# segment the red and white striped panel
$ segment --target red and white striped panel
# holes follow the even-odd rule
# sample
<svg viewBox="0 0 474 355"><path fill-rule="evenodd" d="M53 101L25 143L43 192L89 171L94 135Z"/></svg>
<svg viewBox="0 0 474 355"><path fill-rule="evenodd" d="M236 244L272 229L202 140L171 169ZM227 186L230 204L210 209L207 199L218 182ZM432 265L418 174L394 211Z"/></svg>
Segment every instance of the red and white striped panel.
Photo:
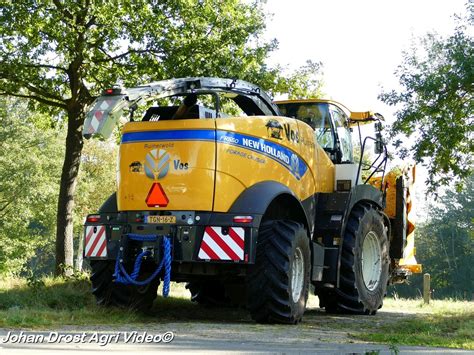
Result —
<svg viewBox="0 0 474 355"><path fill-rule="evenodd" d="M98 104L94 107L94 113L92 118L89 124L88 131L91 134L97 132L101 124L104 113L109 107L112 101L113 100L105 100Z"/></svg>
<svg viewBox="0 0 474 355"><path fill-rule="evenodd" d="M85 232L85 251L84 253L86 257L107 257L107 243L105 230L105 226L87 226Z"/></svg>
<svg viewBox="0 0 474 355"><path fill-rule="evenodd" d="M237 261L244 260L244 249L245 235L244 228L238 227L228 227L228 234L224 235L222 232L222 227L214 227L208 226L205 230L204 236L199 251L198 258L202 260L230 260Z"/></svg>

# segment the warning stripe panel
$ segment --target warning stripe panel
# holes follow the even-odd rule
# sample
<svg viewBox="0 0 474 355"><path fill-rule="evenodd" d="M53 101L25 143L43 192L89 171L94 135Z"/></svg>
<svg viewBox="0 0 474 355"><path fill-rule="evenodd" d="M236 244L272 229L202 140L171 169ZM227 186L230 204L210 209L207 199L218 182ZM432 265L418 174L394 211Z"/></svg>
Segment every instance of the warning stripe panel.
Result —
<svg viewBox="0 0 474 355"><path fill-rule="evenodd" d="M105 230L105 226L87 226L85 230L85 246L84 253L85 257L107 257L107 242Z"/></svg>
<svg viewBox="0 0 474 355"><path fill-rule="evenodd" d="M238 227L230 227L225 229L229 230L224 235L222 227L208 226L205 230L198 255L199 260L225 260L240 261L244 260L245 233L244 228Z"/></svg>

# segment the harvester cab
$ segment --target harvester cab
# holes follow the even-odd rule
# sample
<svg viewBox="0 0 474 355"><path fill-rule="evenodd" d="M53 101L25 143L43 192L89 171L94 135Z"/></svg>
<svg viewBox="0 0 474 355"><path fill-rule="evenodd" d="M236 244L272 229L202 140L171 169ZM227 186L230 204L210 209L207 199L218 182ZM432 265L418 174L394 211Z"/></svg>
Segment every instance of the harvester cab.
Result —
<svg viewBox="0 0 474 355"><path fill-rule="evenodd" d="M302 319L311 283L323 307L328 311L373 314L381 307L388 283L404 279L415 261L408 251L406 189L397 187L396 211L393 217L386 212L388 184L384 174L387 161L386 149L380 137L366 138L361 144L362 156L368 141L372 139L376 147L376 157L365 167L354 154L350 129L366 122L380 122L380 116L369 113L353 113L339 103L328 100L285 101L274 104L266 93L255 85L239 80L212 78L183 78L163 81L128 89L116 87L107 90L94 103L86 119L83 132L84 137L109 137L115 127L128 118L122 127L116 190L96 213L88 216L85 225L85 255L91 264L93 292L99 304L149 308L156 297L158 284L163 280L165 296L169 291L171 281L186 282L194 302L209 305L245 305L257 322L296 323Z"/></svg>
<svg viewBox="0 0 474 355"><path fill-rule="evenodd" d="M367 183L373 176L384 175L388 158L386 148L381 135L383 115L369 111L365 112L352 112L343 105L332 100L312 99L305 100L290 100L276 102L282 114L306 123L314 130L315 139L327 154L331 161L335 166L335 191L349 191L353 186L363 183ZM361 125L375 122L375 137L368 136L362 139L361 130ZM371 161L362 159L367 151L368 142L373 142L375 155ZM357 127L359 146L358 156L354 155L353 136L353 127Z"/></svg>

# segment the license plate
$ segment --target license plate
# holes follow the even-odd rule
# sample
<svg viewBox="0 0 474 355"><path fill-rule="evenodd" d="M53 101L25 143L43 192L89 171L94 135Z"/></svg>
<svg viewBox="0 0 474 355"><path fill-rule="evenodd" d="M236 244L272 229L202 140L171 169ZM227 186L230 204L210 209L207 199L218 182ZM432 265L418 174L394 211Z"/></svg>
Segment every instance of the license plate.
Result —
<svg viewBox="0 0 474 355"><path fill-rule="evenodd" d="M152 224L175 224L176 222L176 216L170 215L164 215L160 216L154 215L152 215L147 217L147 223Z"/></svg>

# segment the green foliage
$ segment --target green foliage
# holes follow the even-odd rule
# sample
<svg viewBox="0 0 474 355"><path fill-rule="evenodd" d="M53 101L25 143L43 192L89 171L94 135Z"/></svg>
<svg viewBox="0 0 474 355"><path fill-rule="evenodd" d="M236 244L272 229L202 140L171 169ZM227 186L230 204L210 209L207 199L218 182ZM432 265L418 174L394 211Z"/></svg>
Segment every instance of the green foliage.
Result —
<svg viewBox="0 0 474 355"><path fill-rule="evenodd" d="M403 158L411 154L417 162L423 162L428 168L429 191L434 191L441 185L451 184L454 176L458 182L473 173L474 139L474 100L473 93L474 71L474 40L468 28L474 24L474 6L467 8L471 15L464 22L460 20L454 33L446 39L434 34L429 34L413 45L412 51L403 53L403 61L395 73L399 80L401 89L382 93L379 98L386 103L397 107L396 119L391 131L391 135L402 134L415 137L410 148L402 148L402 140L394 142Z"/></svg>
<svg viewBox="0 0 474 355"><path fill-rule="evenodd" d="M65 133L63 128L50 129L48 116L30 112L24 100L0 98L0 259L0 274L18 273L28 267L27 277L34 285L39 274L52 272L53 247L57 192L59 183L61 160L64 153L62 143ZM78 192L74 217L74 227L75 235L81 234L84 216L97 210L100 206L115 190L115 172L117 147L114 141L105 142L92 140L85 143L79 175Z"/></svg>
<svg viewBox="0 0 474 355"><path fill-rule="evenodd" d="M417 239L417 252L419 260L424 266L424 271L430 273L435 297L453 296L458 297L471 296L474 292L474 274L471 269L474 262L474 198L473 194L474 188L474 179L472 175L466 182L466 189L460 193L450 190L440 200L441 205L431 207L429 222L421 228L418 235L422 237Z"/></svg>
<svg viewBox="0 0 474 355"><path fill-rule="evenodd" d="M193 76L212 76L235 77L257 83L268 89L278 84L280 90L298 87L311 90L316 83L310 80L308 86L301 85L320 67L311 63L290 78L282 79L278 69L270 69L264 63L269 54L276 46L276 41L265 42L261 39L265 26L265 14L262 8L262 1L226 0L132 0L103 1L99 0L0 0L0 95L28 98L35 112L46 112L67 119L67 141L59 192L56 243L56 272L61 273L61 265L70 266L72 259L72 227L75 190L83 143L81 131L88 106L102 89L120 81L125 86L134 86L141 83L174 77ZM80 192L85 199L92 189L92 183ZM110 189L108 185L97 194L97 200ZM92 201L84 199L78 203L82 208ZM304 90L298 89L295 95L304 96Z"/></svg>
<svg viewBox="0 0 474 355"><path fill-rule="evenodd" d="M64 107L67 97L76 100L78 94L88 101L91 95L97 95L101 89L121 80L126 87L153 80L193 75L234 77L270 84L279 71L265 67L264 60L277 45L276 41L263 42L260 38L265 28L265 17L260 0L250 2L237 0L150 1L146 0L104 2L95 0L71 1L24 1L3 1L0 17L2 28L0 33L3 39L0 49L2 67L0 74L2 91L17 95L21 92L35 99L43 98L43 104ZM309 64L301 73L305 76L315 65ZM73 86L75 80L78 87Z"/></svg>
<svg viewBox="0 0 474 355"><path fill-rule="evenodd" d="M62 128L53 129L42 126L49 120L41 114L29 111L25 102L15 99L0 98L0 274L17 273L21 270L27 260L33 256L37 250L51 244L55 219L57 194L60 172L60 165L63 153L61 142L64 138L64 132Z"/></svg>
<svg viewBox="0 0 474 355"><path fill-rule="evenodd" d="M289 74L286 76L277 76L277 81L273 86L269 88L273 93L284 94L288 94L288 99L320 98L324 96L323 90L322 69L322 63L308 60L305 65ZM282 72L282 67L278 69Z"/></svg>
<svg viewBox="0 0 474 355"><path fill-rule="evenodd" d="M107 141L91 140L85 141L81 159L82 160L78 177L78 184L76 198L76 205L74 211L74 226L75 236L82 232L85 215L97 212L100 207L111 194L116 191L116 171L118 147L113 139Z"/></svg>

